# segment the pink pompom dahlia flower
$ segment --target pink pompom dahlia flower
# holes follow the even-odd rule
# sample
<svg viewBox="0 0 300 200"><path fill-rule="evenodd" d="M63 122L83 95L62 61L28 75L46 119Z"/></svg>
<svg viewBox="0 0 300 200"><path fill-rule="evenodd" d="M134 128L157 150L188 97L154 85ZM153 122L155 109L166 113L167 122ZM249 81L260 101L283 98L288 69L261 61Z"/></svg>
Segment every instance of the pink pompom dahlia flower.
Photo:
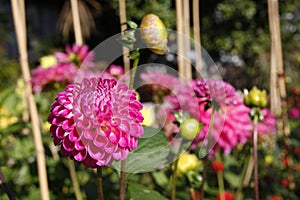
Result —
<svg viewBox="0 0 300 200"><path fill-rule="evenodd" d="M143 137L143 129L141 125L143 118L140 112L142 105L136 98L136 93L128 89L126 85L113 79L87 78L77 83L68 85L64 92L59 93L55 101L52 105L52 109L48 121L51 125L50 132L54 139L55 145L61 145L61 151L64 156L73 158L78 161L83 163L87 167L93 168L110 164L113 161L124 160L130 151L137 148L137 138Z"/></svg>
<svg viewBox="0 0 300 200"><path fill-rule="evenodd" d="M244 144L251 135L252 124L249 119L249 115L250 109L244 105L242 99L236 92L233 86L228 83L221 80L207 79L209 80L197 80L192 84L194 88L195 93L198 100L200 112L200 122L204 124L204 127L194 141L195 144L207 138L209 131L209 127L213 110L215 108L214 119L214 124L212 130L212 137L216 143L213 149L220 148L226 153L230 153L232 149L236 147L239 143ZM207 104L211 102L214 107L207 107Z"/></svg>

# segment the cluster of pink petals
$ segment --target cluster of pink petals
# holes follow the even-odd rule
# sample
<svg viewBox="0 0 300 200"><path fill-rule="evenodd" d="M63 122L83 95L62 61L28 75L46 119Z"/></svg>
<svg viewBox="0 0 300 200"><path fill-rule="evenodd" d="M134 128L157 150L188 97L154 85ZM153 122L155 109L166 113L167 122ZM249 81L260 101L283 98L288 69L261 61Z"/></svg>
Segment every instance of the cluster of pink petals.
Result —
<svg viewBox="0 0 300 200"><path fill-rule="evenodd" d="M197 80L192 80L190 88L179 86L183 89L178 89L179 93L172 95L166 96L166 105L169 105L166 111L169 115L168 119L172 119L172 110L177 110L189 113L191 117L198 119L200 123L204 125L202 129L194 140L192 148L202 142L207 143L209 129L213 107L208 106L212 103L215 106L214 123L212 130L212 137L215 144L211 152L209 152L213 155L216 149L222 149L226 154L230 153L232 149L236 148L238 144L245 144L252 135L253 129L253 124L249 118L250 108L244 105L242 96L237 93L232 85L221 80L209 79L206 80L202 79ZM258 124L258 130L259 134L274 134L276 131L276 119L270 112L268 109L263 109L262 113L264 116L264 121ZM177 130L174 127L173 130Z"/></svg>
<svg viewBox="0 0 300 200"><path fill-rule="evenodd" d="M151 85L153 91L172 91L177 89L180 84L181 86L181 80L176 77L169 74L164 73L160 72L144 72L146 73L142 73L140 76L144 84L148 84Z"/></svg>
<svg viewBox="0 0 300 200"><path fill-rule="evenodd" d="M61 145L61 151L63 155L73 158L78 161L83 163L87 167L93 168L110 164L111 162L125 159L130 151L137 148L137 138L143 137L143 129L141 125L143 118L140 112L142 105L136 98L136 93L132 91L122 82L117 82L115 79L87 78L79 82L67 86L64 92L59 93L55 101L52 105L52 109L48 119L51 126L50 132L54 139L55 145Z"/></svg>
<svg viewBox="0 0 300 200"><path fill-rule="evenodd" d="M57 58L59 63L68 64L73 63L77 65L79 68L82 63L85 67L93 67L94 65L94 61L93 63L94 57L94 53L91 51L89 51L89 47L86 45L81 46L76 44L73 44L71 48L68 44L67 47L66 45L65 52L57 52L54 54L56 58Z"/></svg>
<svg viewBox="0 0 300 200"><path fill-rule="evenodd" d="M52 67L46 68L40 67L40 66L32 71L32 75L31 82L33 90L33 91L37 93L42 91L45 86L51 83L56 82L62 82L67 84L73 82L76 75L77 71L78 70L76 66L72 64L64 65L66 64L59 64L57 65Z"/></svg>
<svg viewBox="0 0 300 200"><path fill-rule="evenodd" d="M75 44L71 47L67 46L65 52L56 52L55 55L58 61L57 65L48 68L44 68L40 66L33 70L32 73L31 83L32 85L33 91L37 93L42 91L45 86L52 83L57 82L61 82L67 84L73 82L75 78L79 67L82 65L89 67L94 67L93 58L93 52L89 51L87 45L81 46Z"/></svg>

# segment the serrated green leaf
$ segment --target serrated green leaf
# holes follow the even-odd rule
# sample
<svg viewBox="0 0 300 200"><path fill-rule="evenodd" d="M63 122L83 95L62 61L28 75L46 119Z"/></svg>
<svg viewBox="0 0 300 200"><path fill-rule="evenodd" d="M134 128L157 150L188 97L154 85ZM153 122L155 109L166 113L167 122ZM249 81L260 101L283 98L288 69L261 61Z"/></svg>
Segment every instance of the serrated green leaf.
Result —
<svg viewBox="0 0 300 200"><path fill-rule="evenodd" d="M126 166L125 171L133 173L137 173L153 171L160 168L164 167L168 162L167 157L170 151L167 139L165 133L159 130L148 127L144 127L144 137L138 140L138 148L135 150L130 152L126 160ZM120 170L120 162L115 162L111 165Z"/></svg>
<svg viewBox="0 0 300 200"><path fill-rule="evenodd" d="M130 196L130 200L141 200L139 199L148 200L168 200L167 198L163 196L159 193L157 191L151 190L144 186L139 184L133 183L129 183L128 186L128 188Z"/></svg>

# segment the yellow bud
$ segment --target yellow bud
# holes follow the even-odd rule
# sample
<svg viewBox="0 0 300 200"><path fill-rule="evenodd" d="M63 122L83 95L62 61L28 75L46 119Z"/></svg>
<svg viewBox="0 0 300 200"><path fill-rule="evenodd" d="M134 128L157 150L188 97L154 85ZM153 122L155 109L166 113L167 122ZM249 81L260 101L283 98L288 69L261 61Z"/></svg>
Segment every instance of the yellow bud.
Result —
<svg viewBox="0 0 300 200"><path fill-rule="evenodd" d="M40 63L42 68L48 68L56 65L57 64L57 60L55 56L53 55L47 55L49 56L44 56L40 58Z"/></svg>
<svg viewBox="0 0 300 200"><path fill-rule="evenodd" d="M187 153L183 153L180 157L178 161L178 162L177 168L179 175L185 174L190 171L193 170L195 170L200 164L200 162L196 155Z"/></svg>
<svg viewBox="0 0 300 200"><path fill-rule="evenodd" d="M162 55L166 53L167 51L167 31L165 26L161 20L160 21L159 17L153 14L149 14L145 16L144 16L141 23L140 28L141 32L141 36L144 41L150 49L152 51L157 54Z"/></svg>
<svg viewBox="0 0 300 200"><path fill-rule="evenodd" d="M264 159L266 165L268 165L272 163L273 163L274 159L273 156L269 155L266 155Z"/></svg>
<svg viewBox="0 0 300 200"><path fill-rule="evenodd" d="M249 106L250 107L258 107L263 108L267 106L267 95L265 90L262 91L258 89L258 88L254 86L250 91L250 93L248 90L244 90L244 101L245 105Z"/></svg>

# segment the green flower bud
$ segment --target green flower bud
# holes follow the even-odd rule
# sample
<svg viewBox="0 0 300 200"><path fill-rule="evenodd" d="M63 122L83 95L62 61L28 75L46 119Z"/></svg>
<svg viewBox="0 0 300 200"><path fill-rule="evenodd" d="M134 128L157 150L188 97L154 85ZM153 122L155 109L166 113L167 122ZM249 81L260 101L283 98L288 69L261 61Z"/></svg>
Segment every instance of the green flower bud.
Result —
<svg viewBox="0 0 300 200"><path fill-rule="evenodd" d="M249 106L250 107L256 107L263 108L267 106L267 95L265 90L262 91L258 89L258 88L254 86L250 91L246 90L244 90L244 101L245 105Z"/></svg>
<svg viewBox="0 0 300 200"><path fill-rule="evenodd" d="M140 25L141 35L142 38L147 45L150 49L152 51L157 54L162 55L166 53L167 51L167 31L165 26L161 20L160 21L159 17L153 14L149 14L145 16L144 16Z"/></svg>

